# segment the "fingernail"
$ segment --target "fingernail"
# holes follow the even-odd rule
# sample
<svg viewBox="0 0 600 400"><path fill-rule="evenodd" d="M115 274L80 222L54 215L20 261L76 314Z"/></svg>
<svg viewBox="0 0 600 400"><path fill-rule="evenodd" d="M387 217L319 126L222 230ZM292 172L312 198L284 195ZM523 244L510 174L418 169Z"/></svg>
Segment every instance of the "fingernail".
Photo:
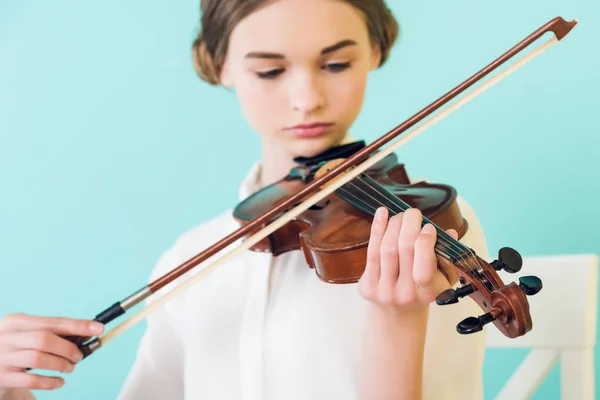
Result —
<svg viewBox="0 0 600 400"><path fill-rule="evenodd" d="M92 332L92 333L97 334L101 333L103 330L103 326L101 323L94 321L90 323L90 328Z"/></svg>
<svg viewBox="0 0 600 400"><path fill-rule="evenodd" d="M375 218L379 221L383 220L383 219L385 212L385 208L383 207L379 207L376 211Z"/></svg>
<svg viewBox="0 0 600 400"><path fill-rule="evenodd" d="M430 223L428 223L424 225L422 229L422 232L429 234L431 234L435 232L435 227Z"/></svg>

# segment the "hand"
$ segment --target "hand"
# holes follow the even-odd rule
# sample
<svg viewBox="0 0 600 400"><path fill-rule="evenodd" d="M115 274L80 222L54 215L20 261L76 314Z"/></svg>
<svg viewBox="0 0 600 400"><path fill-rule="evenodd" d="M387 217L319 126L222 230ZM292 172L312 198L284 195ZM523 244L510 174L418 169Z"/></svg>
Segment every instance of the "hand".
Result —
<svg viewBox="0 0 600 400"><path fill-rule="evenodd" d="M73 335L87 337L98 335L105 329L101 323L90 321L64 318L31 316L23 314L9 314L0 320L0 389L44 389L48 390L58 388L64 384L64 380L59 377L38 375L27 372L26 368L49 370L63 372L72 372L76 363L81 360L83 355L76 345L60 336L68 336Z"/></svg>
<svg viewBox="0 0 600 400"><path fill-rule="evenodd" d="M359 289L362 296L373 303L403 311L423 309L435 300L436 296L456 282L459 277L451 264L442 263L444 271L439 271L434 247L438 235L434 225L428 224L421 228L422 214L419 209L411 208L388 219L388 210L382 207L377 210L372 226L367 255L367 264L364 272L359 281ZM446 232L456 239L458 234L453 229Z"/></svg>

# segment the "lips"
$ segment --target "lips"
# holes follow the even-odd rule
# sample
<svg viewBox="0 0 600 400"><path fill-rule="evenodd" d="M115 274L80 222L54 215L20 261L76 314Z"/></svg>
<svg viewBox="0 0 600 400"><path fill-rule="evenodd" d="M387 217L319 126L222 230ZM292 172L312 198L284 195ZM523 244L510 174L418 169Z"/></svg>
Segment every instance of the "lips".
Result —
<svg viewBox="0 0 600 400"><path fill-rule="evenodd" d="M332 123L317 122L319 123L303 124L298 125L291 127L283 129L290 132L297 137L304 137L302 138L311 137L316 137L321 135L325 133L330 127L335 124Z"/></svg>

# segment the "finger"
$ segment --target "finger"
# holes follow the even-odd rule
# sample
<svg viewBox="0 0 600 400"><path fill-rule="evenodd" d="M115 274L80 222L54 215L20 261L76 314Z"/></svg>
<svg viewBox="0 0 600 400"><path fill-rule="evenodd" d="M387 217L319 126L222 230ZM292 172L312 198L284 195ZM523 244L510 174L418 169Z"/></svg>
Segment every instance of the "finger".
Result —
<svg viewBox="0 0 600 400"><path fill-rule="evenodd" d="M49 370L68 373L74 370L75 365L64 358L40 351L34 350L20 350L6 354L0 358L0 365L6 369L11 368L24 368Z"/></svg>
<svg viewBox="0 0 600 400"><path fill-rule="evenodd" d="M456 266L446 259L441 256L438 261L438 267L439 271L443 274L448 283L452 286L456 284L459 279L459 277Z"/></svg>
<svg viewBox="0 0 600 400"><path fill-rule="evenodd" d="M438 268L445 277L448 282L453 286L458 280L458 273L455 266L448 260L441 257L438 261ZM450 237L456 241L458 241L458 232L454 229L449 229L445 231ZM444 240L446 244L445 248L456 249L455 243L446 239ZM456 253L456 251L451 251L450 254Z"/></svg>
<svg viewBox="0 0 600 400"><path fill-rule="evenodd" d="M416 267L413 271L413 278L415 283L420 289L431 290L436 290L439 285L437 265L437 259L434 248L437 237L437 232L435 228L432 224L428 223L424 225L415 241L414 248L414 263Z"/></svg>
<svg viewBox="0 0 600 400"><path fill-rule="evenodd" d="M366 281L371 282L378 282L380 277L380 248L382 240L388 224L388 210L384 207L380 207L376 211L372 225L367 252L367 260L364 275Z"/></svg>
<svg viewBox="0 0 600 400"><path fill-rule="evenodd" d="M63 358L73 363L77 363L83 358L83 354L77 346L71 342L51 332L43 331L33 331L29 332L20 332L2 335L1 340L1 346L0 350L5 353L8 351L19 350L36 350L55 355Z"/></svg>
<svg viewBox="0 0 600 400"><path fill-rule="evenodd" d="M458 240L458 234L456 230L454 229L449 229L445 231L453 238L453 239Z"/></svg>
<svg viewBox="0 0 600 400"><path fill-rule="evenodd" d="M402 225L402 229L398 238L398 246L400 269L400 275L399 284L402 292L414 288L413 272L414 264L414 251L415 241L421 232L422 214L420 210L412 207L405 212ZM408 295L411 293L404 293Z"/></svg>
<svg viewBox="0 0 600 400"><path fill-rule="evenodd" d="M381 288L385 288L393 291L397 282L399 274L398 238L403 224L404 213L400 213L395 215L390 219L381 244L380 257L380 266L381 270L379 283Z"/></svg>
<svg viewBox="0 0 600 400"><path fill-rule="evenodd" d="M12 371L0 371L0 388L23 388L27 389L50 390L64 386L64 379L57 377L44 376L22 372Z"/></svg>
<svg viewBox="0 0 600 400"><path fill-rule="evenodd" d="M104 328L102 324L96 321L58 317L31 316L26 314L17 313L5 316L0 323L0 331L31 331L44 330L53 332L59 335L92 336L102 333Z"/></svg>

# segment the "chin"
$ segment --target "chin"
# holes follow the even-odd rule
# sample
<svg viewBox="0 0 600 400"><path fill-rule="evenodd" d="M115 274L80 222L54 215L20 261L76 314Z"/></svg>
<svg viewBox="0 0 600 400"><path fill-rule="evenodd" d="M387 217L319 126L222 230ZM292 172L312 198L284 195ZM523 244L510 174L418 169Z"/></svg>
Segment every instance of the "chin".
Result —
<svg viewBox="0 0 600 400"><path fill-rule="evenodd" d="M325 151L334 146L338 145L342 140L344 136L334 135L325 135L313 138L298 138L286 141L285 145L290 153L295 157L301 156L306 157L313 157Z"/></svg>

